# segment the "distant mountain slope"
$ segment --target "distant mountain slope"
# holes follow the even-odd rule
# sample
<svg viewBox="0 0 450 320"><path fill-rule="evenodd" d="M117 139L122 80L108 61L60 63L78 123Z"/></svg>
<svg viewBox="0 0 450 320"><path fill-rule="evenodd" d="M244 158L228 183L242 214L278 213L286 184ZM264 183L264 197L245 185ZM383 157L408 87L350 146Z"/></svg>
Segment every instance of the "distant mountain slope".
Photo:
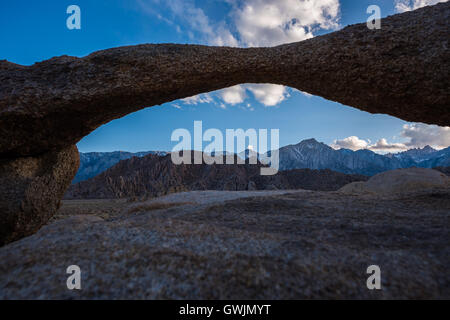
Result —
<svg viewBox="0 0 450 320"><path fill-rule="evenodd" d="M439 167L450 167L450 147L447 148L439 151L434 152L431 157L418 163L418 166L426 168Z"/></svg>
<svg viewBox="0 0 450 320"><path fill-rule="evenodd" d="M320 171L308 170L297 170L281 172L274 176L260 176L261 163L254 165L247 164L237 165L208 165L204 164L194 165L173 165L170 155L162 156L150 154L141 158L135 157L121 161L111 168L91 179L72 185L66 194L65 199L100 199L140 197L146 196L152 197L180 191L203 190L231 190L235 191L244 190L298 189L323 190L336 190L351 182L365 180L368 178L360 175L348 175L327 170Z"/></svg>
<svg viewBox="0 0 450 320"><path fill-rule="evenodd" d="M279 149L280 165L280 170L303 169L303 168L316 169L328 169L349 174L361 174L371 176L385 171L416 166L418 167L431 168L438 166L450 166L450 147L439 151L427 146L421 149L412 149L401 153L395 154L380 155L369 150L362 150L354 151L347 149L342 149L336 150L325 144L319 142L314 139L302 141L295 145L286 146ZM259 157L262 162L266 162L267 154Z"/></svg>
<svg viewBox="0 0 450 320"><path fill-rule="evenodd" d="M419 162L433 158L433 154L438 151L437 150L427 145L423 148L422 149L418 148L411 149L400 153L394 154L387 154L386 156L390 157L393 156L399 158L408 159L412 160L416 162Z"/></svg>
<svg viewBox="0 0 450 320"><path fill-rule="evenodd" d="M450 166L450 147L439 151L427 146L421 149L412 149L401 153L381 155L368 150L362 150L354 151L347 149L336 150L325 144L319 142L314 139L308 139L294 145L285 146L279 149L280 157L280 170L305 169L312 169L316 170L329 169L338 172L349 174L359 174L371 176L382 172L401 168L418 167L429 168ZM72 183L83 181L93 177L111 167L120 161L135 157L141 157L150 154L166 155L166 152L158 152L151 151L138 153L120 152L98 153L80 153L81 162L79 171ZM260 155L250 149L239 153L240 158L258 157L262 163L266 163L268 154Z"/></svg>
<svg viewBox="0 0 450 320"><path fill-rule="evenodd" d="M301 142L295 145L290 145L279 149L280 165L280 170L302 169L306 168L313 169L328 169L339 172L350 174L374 175L383 171L396 169L402 167L401 162L394 158L392 159L368 150L362 150L354 151L346 149L336 150L325 144L319 142L314 139L309 139Z"/></svg>
<svg viewBox="0 0 450 320"><path fill-rule="evenodd" d="M142 157L151 154L166 155L166 152L153 151L141 152L134 153L119 151L114 152L100 152L84 153L80 153L80 167L72 183L76 183L82 181L87 180L97 175L118 163L119 161L128 159L134 157Z"/></svg>

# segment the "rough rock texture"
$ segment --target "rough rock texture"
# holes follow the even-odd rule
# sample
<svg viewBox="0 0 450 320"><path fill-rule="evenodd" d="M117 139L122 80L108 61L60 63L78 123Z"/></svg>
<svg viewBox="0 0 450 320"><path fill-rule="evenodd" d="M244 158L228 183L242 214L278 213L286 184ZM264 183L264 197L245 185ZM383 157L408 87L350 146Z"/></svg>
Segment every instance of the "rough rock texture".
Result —
<svg viewBox="0 0 450 320"><path fill-rule="evenodd" d="M373 113L386 113L406 120L445 125L450 125L450 98L449 81L450 67L449 36L450 2L447 2L382 19L380 30L369 30L365 23L349 26L340 31L301 42L270 48L232 48L169 44L123 47L96 52L84 58L63 56L25 67L5 61L0 62L0 157L11 157L36 154L72 145L99 126L107 122L146 107L242 83L274 83L288 86Z"/></svg>
<svg viewBox="0 0 450 320"><path fill-rule="evenodd" d="M450 176L450 167L437 167L433 168L433 169L441 172L447 175L448 176Z"/></svg>
<svg viewBox="0 0 450 320"><path fill-rule="evenodd" d="M132 153L128 152L120 151L113 152L98 152L80 153L80 167L72 183L76 183L82 181L92 178L105 171L119 162L119 161L129 159L133 157L142 157L151 154L166 155L168 152L153 151L149 151Z"/></svg>
<svg viewBox="0 0 450 320"><path fill-rule="evenodd" d="M437 188L450 188L450 178L445 174L436 170L421 168L409 168L407 169L401 169L384 172L374 176L365 182L354 182L345 186L338 191L351 194L357 193L362 194L372 193L379 194L390 194L416 192L430 190Z"/></svg>
<svg viewBox="0 0 450 320"><path fill-rule="evenodd" d="M217 203L197 204L198 192L192 197L184 196L170 208L146 204L142 211L104 219L90 215L70 217L47 226L34 235L0 248L0 299L289 299L327 298L336 299L450 299L450 275L448 268L450 261L450 193L445 191L394 197L344 195L334 192L305 191L275 196L268 195ZM71 291L66 288L67 267L74 264L80 266L82 273L82 289ZM367 267L374 264L381 267L381 290L367 290Z"/></svg>
<svg viewBox="0 0 450 320"><path fill-rule="evenodd" d="M24 157L11 160L0 160L0 246L34 233L52 217L59 207L60 200L78 169L79 157L76 146L70 146L58 152L50 152L34 157Z"/></svg>

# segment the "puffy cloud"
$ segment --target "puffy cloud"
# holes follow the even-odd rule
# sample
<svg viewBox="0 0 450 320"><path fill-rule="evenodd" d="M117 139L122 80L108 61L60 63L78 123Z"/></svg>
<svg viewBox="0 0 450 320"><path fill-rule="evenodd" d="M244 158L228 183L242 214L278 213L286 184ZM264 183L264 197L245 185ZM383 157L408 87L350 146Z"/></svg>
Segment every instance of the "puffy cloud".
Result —
<svg viewBox="0 0 450 320"><path fill-rule="evenodd" d="M408 148L405 144L401 143L388 143L386 139L382 138L374 144L369 146L368 147L369 150L376 152L389 152L394 153L404 151L406 151Z"/></svg>
<svg viewBox="0 0 450 320"><path fill-rule="evenodd" d="M194 105L208 103L217 105L221 108L226 109L225 104L236 105L244 102L247 97L247 90L251 92L257 101L266 106L276 106L290 96L286 87L281 85L265 84L250 84L246 85L238 85L223 89L212 93L208 93L197 95L180 100L184 105ZM253 110L252 106L247 103L247 107L251 110Z"/></svg>
<svg viewBox="0 0 450 320"><path fill-rule="evenodd" d="M219 97L226 103L233 105L243 103L247 97L246 90L250 91L253 95L257 101L266 106L276 106L284 100L289 97L289 94L286 87L281 85L267 84L248 84L246 85L238 85L224 89L218 91Z"/></svg>
<svg viewBox="0 0 450 320"><path fill-rule="evenodd" d="M206 14L203 9L196 6L194 0L138 0L141 9L163 21L178 28L180 24L186 27L188 33L195 32L201 41L214 45L241 46L271 46L303 40L314 37L314 32L320 29L332 29L338 27L340 7L339 0L226 0L231 9L229 15L230 19L227 23L223 21L213 22ZM171 18L164 17L153 8L163 6L170 10Z"/></svg>
<svg viewBox="0 0 450 320"><path fill-rule="evenodd" d="M367 149L376 152L392 152L392 153L404 151L414 148L422 148L428 145L436 149L442 149L450 146L450 127L441 127L434 125L428 125L420 123L413 124L405 124L400 134L401 137L406 139L406 142L402 143L390 143L384 138L378 140L375 144L371 144L370 140L364 140L354 136L339 140L335 140L331 146L336 149L346 148L356 151L356 150Z"/></svg>
<svg viewBox="0 0 450 320"><path fill-rule="evenodd" d="M442 2L446 2L449 0L395 0L395 8L397 12L403 12L415 10L422 7L436 4Z"/></svg>
<svg viewBox="0 0 450 320"><path fill-rule="evenodd" d="M255 99L266 106L276 106L284 100L289 97L286 87L281 85L267 84L254 84L250 85L246 85L246 88L253 93Z"/></svg>
<svg viewBox="0 0 450 320"><path fill-rule="evenodd" d="M199 40L209 45L241 47L258 46L271 46L304 40L313 37L315 32L320 29L332 29L338 27L340 7L339 0L226 0L231 10L228 15L228 21L211 21L202 8L196 7L194 0L137 0L141 8L148 13L169 24L175 26L178 32L185 30L190 38ZM275 85L266 84L262 85L255 85L237 86L219 91L218 95L225 103L236 104L243 102L246 97L245 93L247 89L252 92L256 100L267 106L275 106L289 97L286 87ZM170 19L155 11L155 6L165 6L172 16ZM196 97L183 99L183 102L189 104L206 103L212 101L204 101ZM181 30L179 25L185 26Z"/></svg>
<svg viewBox="0 0 450 320"><path fill-rule="evenodd" d="M347 149L354 150L354 151L362 149L366 149L369 144L369 141L366 141L361 139L356 136L351 136L341 140L335 140L333 144L330 146L335 149L339 149L343 148Z"/></svg>
<svg viewBox="0 0 450 320"><path fill-rule="evenodd" d="M247 0L245 1L234 1L235 5L232 14L238 35L242 43L247 46L270 46L299 41L313 37L313 32L319 29L328 29L337 28L340 8L339 0Z"/></svg>
<svg viewBox="0 0 450 320"><path fill-rule="evenodd" d="M401 143L388 143L386 139L383 138L379 140L374 144L370 144L370 140L365 140L361 139L356 136L352 136L341 140L335 140L331 146L335 149L339 149L343 148L352 150L354 151L363 149L367 149L376 152L384 153L387 152L393 152L407 151L408 147Z"/></svg>
<svg viewBox="0 0 450 320"><path fill-rule="evenodd" d="M403 129L400 135L404 138L409 140L404 144L410 148L422 148L427 145L437 149L441 149L450 146L450 127L441 127L434 125L428 125L420 123L414 124L407 124L403 126Z"/></svg>
<svg viewBox="0 0 450 320"><path fill-rule="evenodd" d="M230 87L219 91L219 94L221 98L224 102L232 105L240 103L242 103L246 97L245 89L241 85L237 85L237 86Z"/></svg>

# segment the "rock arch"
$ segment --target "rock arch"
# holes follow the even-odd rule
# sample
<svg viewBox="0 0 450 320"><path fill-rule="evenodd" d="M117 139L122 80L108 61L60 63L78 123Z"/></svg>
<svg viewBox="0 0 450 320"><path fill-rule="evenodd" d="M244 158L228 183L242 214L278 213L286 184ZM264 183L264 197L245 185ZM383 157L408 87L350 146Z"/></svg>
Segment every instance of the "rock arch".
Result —
<svg viewBox="0 0 450 320"><path fill-rule="evenodd" d="M0 60L0 193L0 245L33 233L53 214L78 165L78 156L75 144L83 137L104 123L146 107L242 83L272 83L285 85L373 113L386 113L406 120L443 125L450 125L449 94L450 55L448 51L450 3L448 2L382 19L380 30L369 30L365 23L349 26L339 31L301 42L269 48L234 48L168 44L122 47L96 52L84 58L61 56L27 67Z"/></svg>

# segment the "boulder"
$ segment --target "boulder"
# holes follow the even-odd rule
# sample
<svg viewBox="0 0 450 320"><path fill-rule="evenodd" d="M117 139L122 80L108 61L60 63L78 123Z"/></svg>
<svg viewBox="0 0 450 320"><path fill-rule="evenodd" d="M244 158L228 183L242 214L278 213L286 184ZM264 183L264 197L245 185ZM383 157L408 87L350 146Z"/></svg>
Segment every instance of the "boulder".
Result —
<svg viewBox="0 0 450 320"><path fill-rule="evenodd" d="M60 200L77 172L79 164L79 155L76 146L71 146L59 151L48 152L34 157L23 157L10 160L6 159L0 160L0 246L32 234L49 221L59 208Z"/></svg>
<svg viewBox="0 0 450 320"><path fill-rule="evenodd" d="M450 178L443 173L432 169L420 168L408 168L383 172L370 178L367 182L357 182L351 183L341 188L339 192L347 194L373 194L388 195L415 192L419 192L450 187Z"/></svg>

